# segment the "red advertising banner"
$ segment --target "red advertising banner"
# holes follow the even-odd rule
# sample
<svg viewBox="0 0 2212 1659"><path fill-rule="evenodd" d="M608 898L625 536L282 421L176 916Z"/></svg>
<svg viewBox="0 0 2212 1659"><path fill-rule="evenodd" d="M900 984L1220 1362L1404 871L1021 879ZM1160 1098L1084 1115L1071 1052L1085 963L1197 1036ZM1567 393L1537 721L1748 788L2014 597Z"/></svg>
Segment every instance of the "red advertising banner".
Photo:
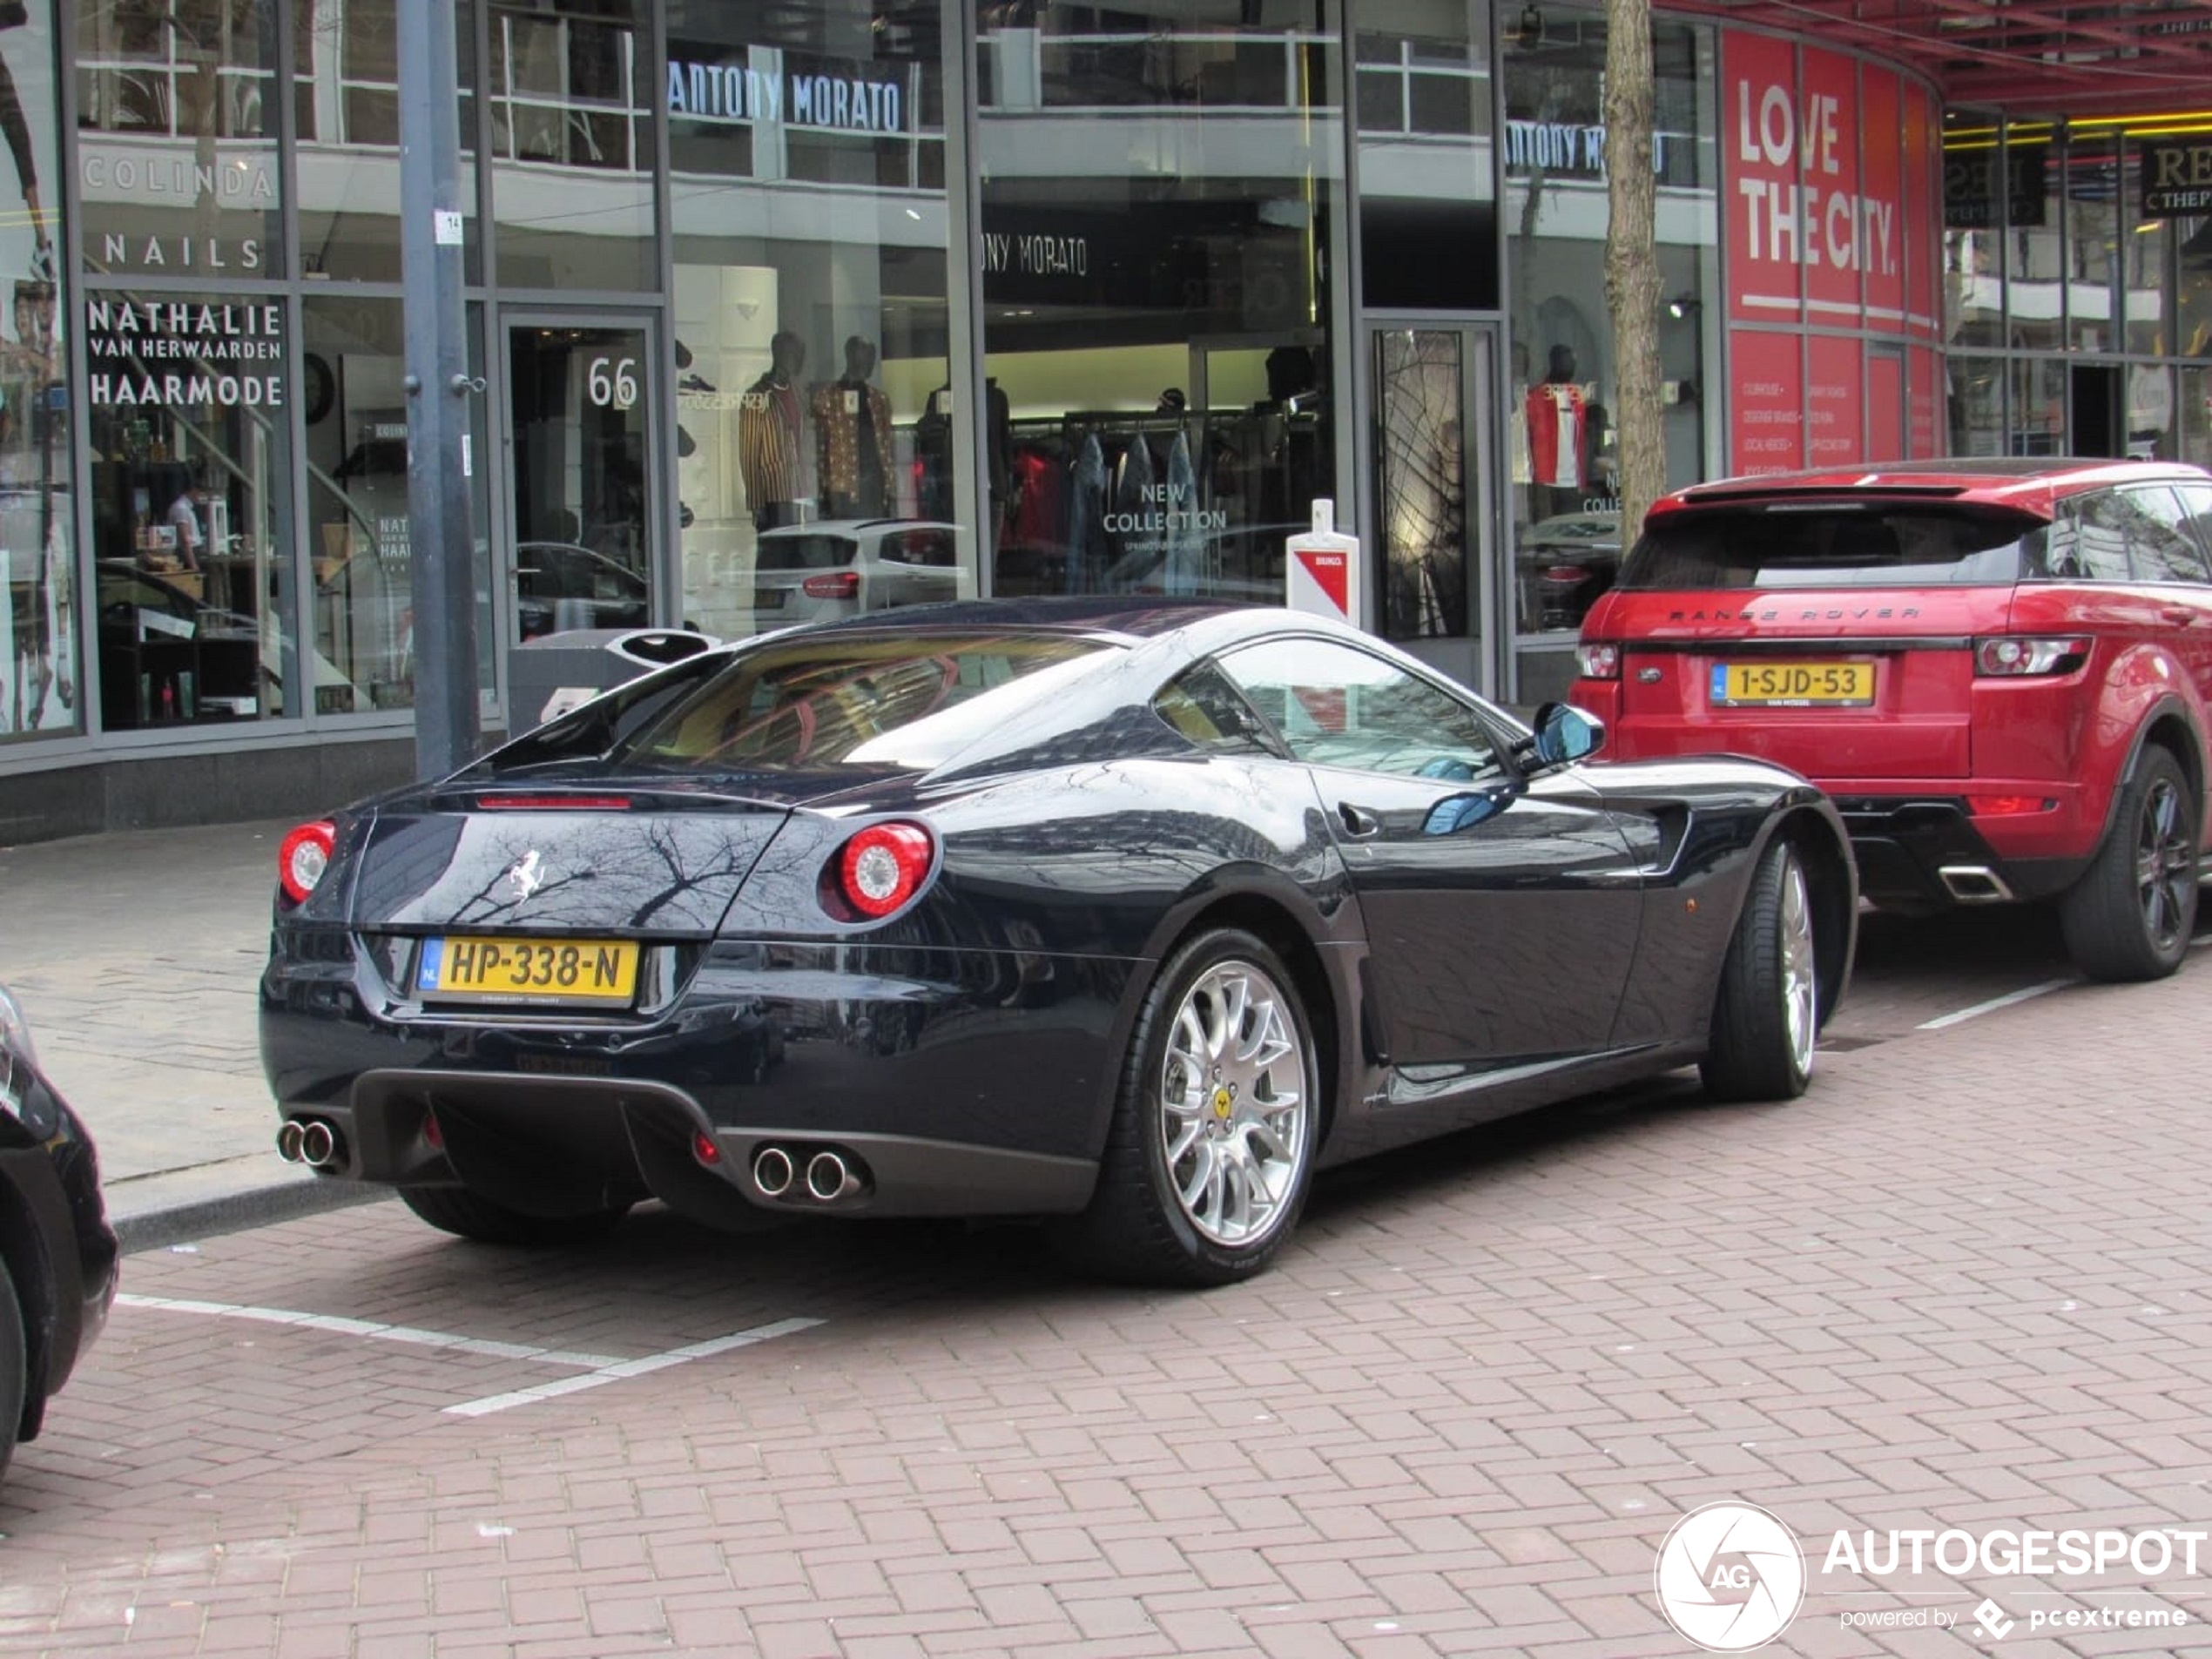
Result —
<svg viewBox="0 0 2212 1659"><path fill-rule="evenodd" d="M1865 459L1862 408L1863 347L1858 339L1815 336L1809 340L1806 415L1807 464L1813 467L1847 466Z"/></svg>
<svg viewBox="0 0 2212 1659"><path fill-rule="evenodd" d="M1907 277L1905 332L1930 338L1940 338L1939 206L1941 200L1939 132L1934 98L1917 84L1907 84L1904 98L1904 128L1900 170L1903 185L1902 220L1909 229L1904 253Z"/></svg>
<svg viewBox="0 0 2212 1659"><path fill-rule="evenodd" d="M1941 354L1932 349L1916 347L1908 351L1906 408L1908 450L1912 459L1933 458L1945 453L1943 422L1944 387Z"/></svg>
<svg viewBox="0 0 2212 1659"><path fill-rule="evenodd" d="M1801 335L1730 329L1729 353L1732 383L1730 406L1731 473L1739 475L1790 471L1802 467L1803 382L1800 367Z"/></svg>
<svg viewBox="0 0 2212 1659"><path fill-rule="evenodd" d="M1797 155L1801 125L1797 98L1796 49L1791 43L1772 37L1729 30L1722 37L1723 241L1732 262L1729 317L1735 321L1797 322L1802 319L1803 268Z"/></svg>
<svg viewBox="0 0 2212 1659"><path fill-rule="evenodd" d="M1864 460L1873 462L1904 459L1908 455L1904 355L1895 346L1876 346L1867 353L1865 386L1866 446Z"/></svg>
<svg viewBox="0 0 2212 1659"><path fill-rule="evenodd" d="M1862 130L1856 59L1807 47L1803 53L1801 89L1797 103L1800 173L1800 239L1806 273L1807 307L1812 322L1858 326L1862 316L1861 273L1893 258L1898 206L1893 199L1878 202L1861 194L1859 154Z"/></svg>
<svg viewBox="0 0 2212 1659"><path fill-rule="evenodd" d="M1904 332L1907 243L1927 240L1929 228L1915 220L1908 209L1903 165L1902 112L1898 77L1869 64L1862 71L1861 122L1862 191L1868 202L1892 204L1895 208L1892 233L1878 239L1878 255L1865 263L1865 316L1867 328L1878 332Z"/></svg>

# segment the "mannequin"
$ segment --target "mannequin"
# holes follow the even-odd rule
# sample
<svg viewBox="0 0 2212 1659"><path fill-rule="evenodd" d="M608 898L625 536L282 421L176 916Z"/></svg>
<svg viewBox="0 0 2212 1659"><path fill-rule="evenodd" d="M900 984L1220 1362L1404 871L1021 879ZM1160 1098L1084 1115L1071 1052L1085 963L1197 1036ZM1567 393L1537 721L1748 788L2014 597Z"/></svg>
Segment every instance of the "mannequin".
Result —
<svg viewBox="0 0 2212 1659"><path fill-rule="evenodd" d="M1532 475L1532 508L1537 519L1580 510L1586 484L1588 409L1582 388L1575 383L1576 359L1572 347L1560 343L1550 347L1547 380L1529 388L1524 407Z"/></svg>
<svg viewBox="0 0 2212 1659"><path fill-rule="evenodd" d="M745 393L738 411L738 464L757 528L764 529L798 522L797 502L805 496L801 442L802 408L797 381L806 357L804 341L798 334L788 330L777 333L771 342L772 365Z"/></svg>
<svg viewBox="0 0 2212 1659"><path fill-rule="evenodd" d="M845 341L846 374L838 381L816 386L811 401L826 516L844 518L879 516L890 509L889 490L894 470L888 395L868 380L878 361L874 344L856 334Z"/></svg>

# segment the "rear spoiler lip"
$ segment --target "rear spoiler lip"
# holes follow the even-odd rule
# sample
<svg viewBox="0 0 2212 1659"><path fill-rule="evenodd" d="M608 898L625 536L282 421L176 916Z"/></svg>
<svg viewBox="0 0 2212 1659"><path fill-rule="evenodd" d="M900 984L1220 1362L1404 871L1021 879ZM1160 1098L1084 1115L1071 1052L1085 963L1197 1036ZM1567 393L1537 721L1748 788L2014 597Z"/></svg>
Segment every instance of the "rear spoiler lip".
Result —
<svg viewBox="0 0 2212 1659"><path fill-rule="evenodd" d="M1975 637L1953 635L1844 637L1830 633L1798 636L1702 634L1656 635L1640 634L1617 641L1623 655L1637 653L1685 653L1723 648L1734 654L1803 654L1809 649L1852 652L1973 649Z"/></svg>

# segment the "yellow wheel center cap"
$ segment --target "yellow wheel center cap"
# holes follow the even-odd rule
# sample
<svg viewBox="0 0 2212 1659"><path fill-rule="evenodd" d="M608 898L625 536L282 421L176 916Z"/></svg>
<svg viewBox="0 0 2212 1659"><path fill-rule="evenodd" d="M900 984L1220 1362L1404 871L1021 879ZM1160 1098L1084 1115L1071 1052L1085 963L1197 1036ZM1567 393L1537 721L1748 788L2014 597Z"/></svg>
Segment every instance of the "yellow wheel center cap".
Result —
<svg viewBox="0 0 2212 1659"><path fill-rule="evenodd" d="M1226 1121L1231 1115L1232 1109L1232 1097L1226 1087L1217 1087L1213 1096L1213 1109L1217 1117Z"/></svg>

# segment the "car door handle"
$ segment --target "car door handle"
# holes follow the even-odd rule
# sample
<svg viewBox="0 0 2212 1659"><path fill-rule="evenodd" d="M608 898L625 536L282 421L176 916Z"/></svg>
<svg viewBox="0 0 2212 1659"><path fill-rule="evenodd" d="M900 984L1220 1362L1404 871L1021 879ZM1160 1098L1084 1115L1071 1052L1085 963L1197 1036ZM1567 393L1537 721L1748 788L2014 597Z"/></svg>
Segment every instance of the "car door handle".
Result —
<svg viewBox="0 0 2212 1659"><path fill-rule="evenodd" d="M1354 837L1367 837L1377 833L1381 827L1379 817L1366 809L1352 804L1340 802L1339 808L1340 819L1347 833Z"/></svg>
<svg viewBox="0 0 2212 1659"><path fill-rule="evenodd" d="M2179 605L2162 607L2161 616L2168 624L2178 626L2188 626L2195 624L2200 614L2195 608Z"/></svg>

